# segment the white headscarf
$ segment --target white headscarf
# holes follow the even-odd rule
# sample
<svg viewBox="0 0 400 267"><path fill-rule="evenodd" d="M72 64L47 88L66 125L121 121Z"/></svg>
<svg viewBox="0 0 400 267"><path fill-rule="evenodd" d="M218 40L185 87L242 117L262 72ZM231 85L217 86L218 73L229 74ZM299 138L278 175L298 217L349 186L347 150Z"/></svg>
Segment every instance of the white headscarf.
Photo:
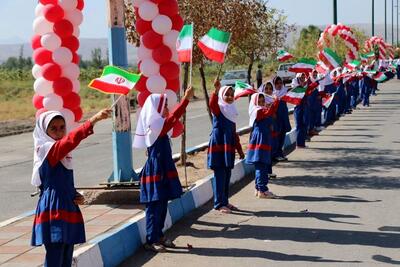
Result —
<svg viewBox="0 0 400 267"><path fill-rule="evenodd" d="M167 98L165 94L151 94L146 100L141 110L138 118L136 130L133 145L134 148L146 148L152 146L159 136L161 132L165 122L165 118L161 117L165 106L165 102Z"/></svg>
<svg viewBox="0 0 400 267"><path fill-rule="evenodd" d="M302 74L303 73L297 73L295 78L292 81L291 85L292 89L299 87L300 87L300 83L299 79L301 78Z"/></svg>
<svg viewBox="0 0 400 267"><path fill-rule="evenodd" d="M34 154L33 171L31 179L31 184L35 186L40 186L41 182L39 170L46 158L50 150L56 141L47 135L47 129L50 123L55 116L60 116L64 118L61 112L55 111L48 111L41 114L37 120L35 128L33 133L34 143ZM66 169L72 169L72 158L70 154L60 161Z"/></svg>
<svg viewBox="0 0 400 267"><path fill-rule="evenodd" d="M279 76L275 76L272 81L273 89L273 95L274 95L279 99L285 95L287 94L288 88L283 84L281 89L279 90L277 90L275 84L278 78L283 82L283 81Z"/></svg>
<svg viewBox="0 0 400 267"><path fill-rule="evenodd" d="M252 127L253 127L255 120L256 120L258 111L264 108L264 107L258 105L259 96L263 94L265 98L265 94L263 93L256 93L252 95L251 98L249 105L249 111L248 109L250 119L249 120L249 126Z"/></svg>
<svg viewBox="0 0 400 267"><path fill-rule="evenodd" d="M238 115L239 115L236 106L234 101L232 104L229 104L224 101L224 97L229 88L231 88L233 91L233 88L229 86L225 86L221 87L218 93L218 104L223 115L229 120L235 123L236 123Z"/></svg>

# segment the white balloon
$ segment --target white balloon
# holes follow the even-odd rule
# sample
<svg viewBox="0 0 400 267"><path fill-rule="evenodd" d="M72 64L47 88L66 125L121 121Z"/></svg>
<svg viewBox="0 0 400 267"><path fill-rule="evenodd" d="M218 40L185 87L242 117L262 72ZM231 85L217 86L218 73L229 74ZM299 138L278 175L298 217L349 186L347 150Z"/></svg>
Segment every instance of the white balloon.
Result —
<svg viewBox="0 0 400 267"><path fill-rule="evenodd" d="M34 89L34 90L37 94L41 96L45 96L49 94L53 93L53 82L49 81L42 77L40 77L36 79L33 85Z"/></svg>
<svg viewBox="0 0 400 267"><path fill-rule="evenodd" d="M146 1L144 0L133 0L133 5L134 7L138 7L144 2Z"/></svg>
<svg viewBox="0 0 400 267"><path fill-rule="evenodd" d="M80 73L80 69L79 68L76 64L72 63L70 63L62 67L62 76L71 79L69 80L74 80L78 79Z"/></svg>
<svg viewBox="0 0 400 267"><path fill-rule="evenodd" d="M69 11L74 10L77 6L78 3L77 0L60 0L58 1L60 6L65 10L63 11Z"/></svg>
<svg viewBox="0 0 400 267"><path fill-rule="evenodd" d="M147 81L146 80L146 85L148 89L151 93L163 93L166 88L167 83L165 79L162 76L158 75L154 75L150 77L149 77Z"/></svg>
<svg viewBox="0 0 400 267"><path fill-rule="evenodd" d="M83 15L81 11L77 9L73 9L75 10L68 11L65 15L64 18L70 21L73 25L75 27L79 26L83 21Z"/></svg>
<svg viewBox="0 0 400 267"><path fill-rule="evenodd" d="M152 58L148 58L143 60L140 65L140 70L143 75L147 77L149 77L158 74L160 70L160 65L153 60Z"/></svg>
<svg viewBox="0 0 400 267"><path fill-rule="evenodd" d="M163 36L163 43L167 46L171 48L173 49L171 50L176 50L176 43L179 33L178 31L174 30L172 30Z"/></svg>
<svg viewBox="0 0 400 267"><path fill-rule="evenodd" d="M56 34L51 32L46 34L41 37L41 45L45 48L50 51L54 51L58 48L61 47L62 41L60 37Z"/></svg>
<svg viewBox="0 0 400 267"><path fill-rule="evenodd" d="M180 64L179 60L177 59L179 58L178 54L176 50L173 50L172 53L171 61L176 62L174 63Z"/></svg>
<svg viewBox="0 0 400 267"><path fill-rule="evenodd" d="M166 96L167 94L168 103L168 107L171 111L177 104L177 96L175 92L169 89L166 89L165 92Z"/></svg>
<svg viewBox="0 0 400 267"><path fill-rule="evenodd" d="M44 97L43 102L43 104L44 108L50 111L50 110L54 110L58 111L62 109L63 107L63 102L62 97L59 96L53 93L51 93Z"/></svg>
<svg viewBox="0 0 400 267"><path fill-rule="evenodd" d="M65 108L63 108L59 111L62 113L65 120L67 124L67 126L67 128L69 124L70 125L75 121L75 117L74 113L70 110Z"/></svg>
<svg viewBox="0 0 400 267"><path fill-rule="evenodd" d="M73 36L77 37L78 39L80 35L80 28L78 27L74 27L73 34Z"/></svg>
<svg viewBox="0 0 400 267"><path fill-rule="evenodd" d="M41 77L42 77L42 70L40 65L35 64L32 69L32 74L35 79L37 79Z"/></svg>
<svg viewBox="0 0 400 267"><path fill-rule="evenodd" d="M155 3L149 1L147 2L143 2L139 7L139 15L142 19L147 21L151 21L157 16L159 12L158 7Z"/></svg>
<svg viewBox="0 0 400 267"><path fill-rule="evenodd" d="M43 16L43 11L44 5L43 5L40 3L39 2L35 9L35 16L38 17Z"/></svg>
<svg viewBox="0 0 400 267"><path fill-rule="evenodd" d="M157 15L152 22L152 27L155 32L160 34L163 35L171 31L172 27L172 23L171 19L167 16L163 15Z"/></svg>
<svg viewBox="0 0 400 267"><path fill-rule="evenodd" d="M137 53L138 61L146 59L152 58L152 50L151 50L147 48L142 44L141 44L137 51Z"/></svg>
<svg viewBox="0 0 400 267"><path fill-rule="evenodd" d="M81 88L80 83L80 81L78 80L72 80L73 87L72 91L76 93L79 93Z"/></svg>
<svg viewBox="0 0 400 267"><path fill-rule="evenodd" d="M68 48L64 47L60 47L54 51L52 57L54 62L62 66L69 64L72 60L73 59L73 55L71 51Z"/></svg>
<svg viewBox="0 0 400 267"><path fill-rule="evenodd" d="M46 17L40 16L35 19L33 23L33 30L35 34L39 35L43 35L48 33L53 32L53 25L55 25L44 18Z"/></svg>

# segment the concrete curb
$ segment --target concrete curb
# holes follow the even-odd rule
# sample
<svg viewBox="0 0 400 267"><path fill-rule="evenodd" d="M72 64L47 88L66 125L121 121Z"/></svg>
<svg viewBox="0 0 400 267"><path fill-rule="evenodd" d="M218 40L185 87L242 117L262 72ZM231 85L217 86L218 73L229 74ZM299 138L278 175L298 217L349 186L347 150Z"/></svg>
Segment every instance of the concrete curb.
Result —
<svg viewBox="0 0 400 267"><path fill-rule="evenodd" d="M101 266L110 267L117 266L134 253L145 243L146 230L145 213L141 212L140 214L132 218L125 224L116 229L111 232L104 234L92 240L85 246L81 247L74 252L74 259L73 266L79 267L90 266ZM196 182L194 186L180 198L169 202L166 222L163 230L165 231L172 227L177 221L184 217L190 212L206 203L213 198L213 181L214 177L211 175ZM232 171L231 184L234 184L254 172L253 166L245 164L243 160L235 162L235 166ZM295 148L296 136L296 129L286 134L284 149L287 154Z"/></svg>

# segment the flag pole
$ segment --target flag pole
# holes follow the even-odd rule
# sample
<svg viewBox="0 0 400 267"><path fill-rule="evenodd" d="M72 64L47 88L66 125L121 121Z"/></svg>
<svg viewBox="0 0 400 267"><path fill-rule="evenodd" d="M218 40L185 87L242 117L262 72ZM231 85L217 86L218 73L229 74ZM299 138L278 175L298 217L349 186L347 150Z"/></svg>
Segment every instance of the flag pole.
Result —
<svg viewBox="0 0 400 267"><path fill-rule="evenodd" d="M192 21L192 41L191 58L190 62L189 77L189 84L191 87L192 83L192 77L193 61L193 51L194 35L194 24Z"/></svg>

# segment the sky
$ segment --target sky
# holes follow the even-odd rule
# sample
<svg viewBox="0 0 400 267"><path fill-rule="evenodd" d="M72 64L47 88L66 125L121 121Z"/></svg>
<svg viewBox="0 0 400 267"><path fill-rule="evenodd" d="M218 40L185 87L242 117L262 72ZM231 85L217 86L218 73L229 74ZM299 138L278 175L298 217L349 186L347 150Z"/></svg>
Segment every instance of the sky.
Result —
<svg viewBox="0 0 400 267"><path fill-rule="evenodd" d="M32 24L34 17L34 10L38 0L0 0L0 43L19 43L29 41L32 34ZM299 25L307 25L311 24L318 25L324 25L332 23L333 19L333 0L267 0L270 6L284 11L286 15L289 23ZM102 38L107 37L106 8L106 0L86 0L85 3L84 15L85 19L81 27L81 37L86 38ZM338 0L338 21L344 24L366 23L371 24L371 0ZM377 24L384 24L384 0L375 0L375 20ZM387 0L388 4L388 25L391 21L391 1Z"/></svg>

